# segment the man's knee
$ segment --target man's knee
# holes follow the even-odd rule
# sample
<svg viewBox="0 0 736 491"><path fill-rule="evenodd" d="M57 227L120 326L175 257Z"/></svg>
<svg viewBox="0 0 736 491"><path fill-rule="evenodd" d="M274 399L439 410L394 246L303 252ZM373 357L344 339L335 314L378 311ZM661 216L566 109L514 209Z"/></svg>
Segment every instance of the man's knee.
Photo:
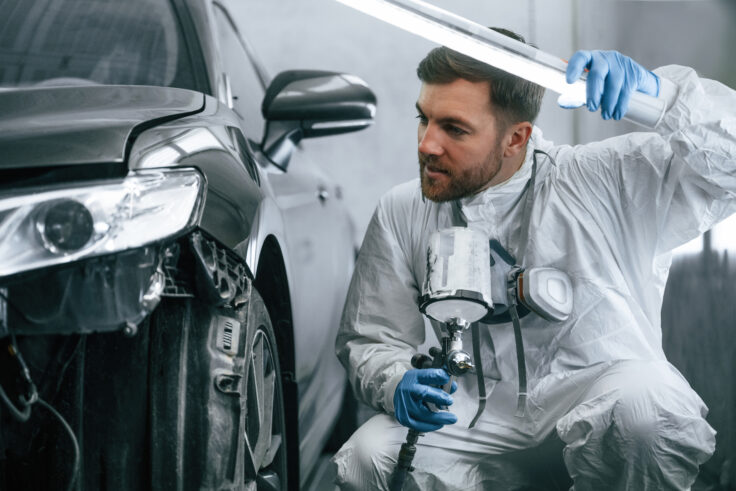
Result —
<svg viewBox="0 0 736 491"><path fill-rule="evenodd" d="M633 446L647 448L656 444L660 433L673 430L676 426L680 425L680 416L685 416L670 411L669 406L673 403L666 391L662 391L661 382L653 381L646 377L640 379L634 378L628 381L617 390L617 399L612 408L611 421L613 433L622 445ZM699 417L699 414L691 414L690 417ZM667 428L662 426L666 423Z"/></svg>
<svg viewBox="0 0 736 491"><path fill-rule="evenodd" d="M633 487L643 479L657 483L660 489L686 489L697 474L698 466L708 459L714 450L715 443L714 432L705 420L706 408L698 396L676 372L661 362L623 362L614 366L591 387L584 402L575 408L558 422L558 432L566 443L565 460L576 482L606 476L611 479L622 479Z"/></svg>
<svg viewBox="0 0 736 491"><path fill-rule="evenodd" d="M703 452L713 453L707 449L714 443L712 430L705 420L706 408L698 396L680 376L659 363L636 363L630 371L623 371L627 376L622 377L621 384L617 390L617 399L612 408L611 421L613 431L621 445L656 450L664 453L672 446L692 446Z"/></svg>

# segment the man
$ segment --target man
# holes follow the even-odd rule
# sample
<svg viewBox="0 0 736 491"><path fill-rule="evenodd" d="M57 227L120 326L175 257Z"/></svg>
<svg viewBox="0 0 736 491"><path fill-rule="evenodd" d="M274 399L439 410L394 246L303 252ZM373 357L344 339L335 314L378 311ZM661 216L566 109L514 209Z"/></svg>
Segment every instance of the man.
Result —
<svg viewBox="0 0 736 491"><path fill-rule="evenodd" d="M664 99L667 109L655 132L636 133L577 147L552 145L534 125L543 89L445 48L436 48L420 64L417 71L423 83L417 103L420 179L398 186L381 199L367 231L353 277L336 346L357 397L382 413L365 423L336 455L337 481L342 489L386 489L408 426L423 432L405 489L511 489L514 481L496 457L536 446L556 433L564 443L564 462L577 490L627 489L638 490L688 489L715 446L714 432L704 419L708 409L679 373L666 360L661 347L660 310L672 249L704 232L736 209L736 93L717 82L701 79L689 68L669 66L652 73L617 52L578 52L569 60L568 81L574 81L588 68L587 105L606 119L624 116L633 89ZM481 326L481 350L489 404L473 429L466 428L476 412L478 391L475 376L462 376L452 397L435 388L449 380L445 370L412 370L410 359L426 336L417 302L426 271L427 240L433 231L459 225L480 229L503 246L524 267L549 266L566 272L572 280L574 304L569 320L551 323L532 313L521 319L530 391L523 417L516 416L518 377L513 328L508 324ZM521 243L525 193L534 193L526 244ZM425 403L452 404L449 411L430 412ZM526 189L535 167L534 189Z"/></svg>

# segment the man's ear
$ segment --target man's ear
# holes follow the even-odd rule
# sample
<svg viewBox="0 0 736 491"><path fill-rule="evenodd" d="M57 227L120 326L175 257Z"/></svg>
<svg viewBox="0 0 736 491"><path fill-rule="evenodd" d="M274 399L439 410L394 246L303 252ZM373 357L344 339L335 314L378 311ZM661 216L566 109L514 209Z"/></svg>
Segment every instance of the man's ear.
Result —
<svg viewBox="0 0 736 491"><path fill-rule="evenodd" d="M504 152L503 157L507 158L514 157L525 150L528 141L532 133L533 125L527 121L516 123L508 126L504 139Z"/></svg>

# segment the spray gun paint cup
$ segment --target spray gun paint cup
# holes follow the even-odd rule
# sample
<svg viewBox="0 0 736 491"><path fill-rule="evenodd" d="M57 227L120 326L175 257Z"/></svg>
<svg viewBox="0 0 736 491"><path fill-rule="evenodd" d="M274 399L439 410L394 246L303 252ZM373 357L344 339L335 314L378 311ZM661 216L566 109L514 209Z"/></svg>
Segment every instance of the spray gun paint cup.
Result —
<svg viewBox="0 0 736 491"><path fill-rule="evenodd" d="M470 323L480 320L492 309L490 254L488 237L481 232L469 228L454 227L434 232L430 237L427 253L427 272L419 309L430 318L444 323L448 323L459 320Z"/></svg>

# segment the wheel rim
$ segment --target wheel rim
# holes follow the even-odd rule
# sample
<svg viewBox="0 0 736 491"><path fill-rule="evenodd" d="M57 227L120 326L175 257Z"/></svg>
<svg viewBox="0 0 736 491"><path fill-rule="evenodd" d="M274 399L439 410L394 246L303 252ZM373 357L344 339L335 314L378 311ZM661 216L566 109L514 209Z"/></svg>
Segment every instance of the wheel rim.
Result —
<svg viewBox="0 0 736 491"><path fill-rule="evenodd" d="M272 344L263 326L259 326L253 339L246 391L245 440L245 479L247 489L270 490L281 490L286 479L285 472L285 449L283 412L278 370Z"/></svg>

